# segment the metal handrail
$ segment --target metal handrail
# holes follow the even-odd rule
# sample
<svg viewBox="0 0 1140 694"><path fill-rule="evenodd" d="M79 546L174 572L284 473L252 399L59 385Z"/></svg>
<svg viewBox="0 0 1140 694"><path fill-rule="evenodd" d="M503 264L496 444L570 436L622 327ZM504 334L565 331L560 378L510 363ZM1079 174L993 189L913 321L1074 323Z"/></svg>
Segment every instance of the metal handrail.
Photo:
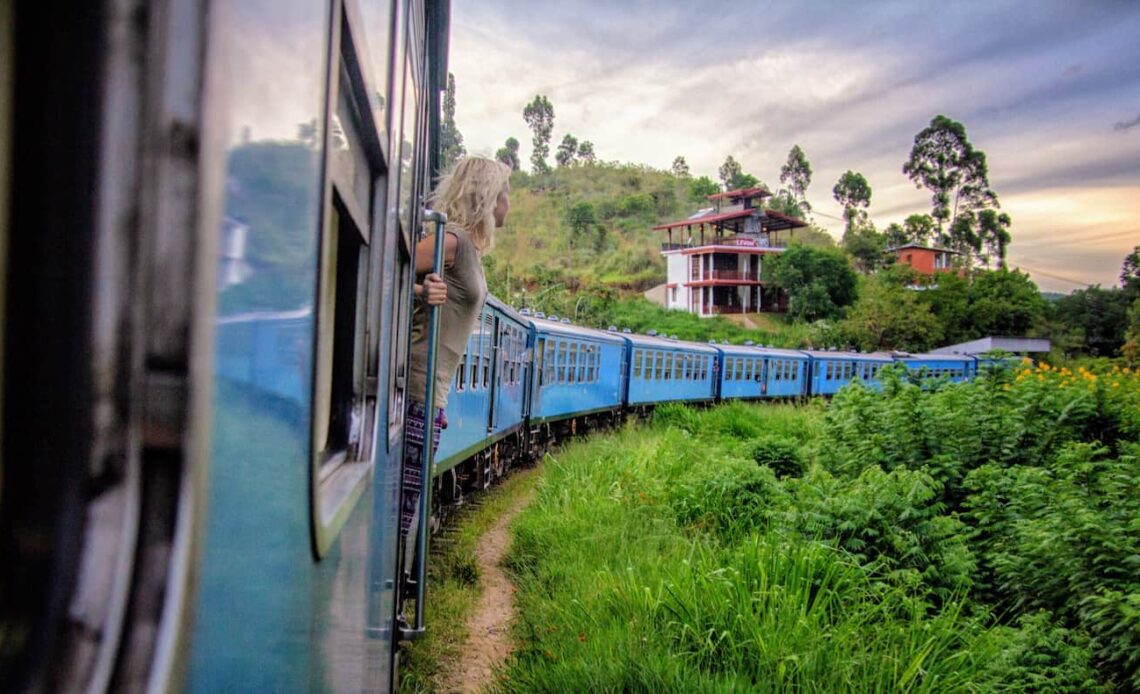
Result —
<svg viewBox="0 0 1140 694"><path fill-rule="evenodd" d="M429 541L431 481L434 453L433 439L436 422L434 400L438 326L440 314L437 306L429 305L427 338L424 441L421 452L421 489L418 507L418 522L416 532L416 551L413 572L415 576L415 611L413 623L410 628L401 630L401 639L414 640L425 633L424 614L426 588L426 561ZM447 219L445 214L437 211L425 209L423 213L423 221L435 223L435 239L432 271L442 278L444 270L444 229Z"/></svg>

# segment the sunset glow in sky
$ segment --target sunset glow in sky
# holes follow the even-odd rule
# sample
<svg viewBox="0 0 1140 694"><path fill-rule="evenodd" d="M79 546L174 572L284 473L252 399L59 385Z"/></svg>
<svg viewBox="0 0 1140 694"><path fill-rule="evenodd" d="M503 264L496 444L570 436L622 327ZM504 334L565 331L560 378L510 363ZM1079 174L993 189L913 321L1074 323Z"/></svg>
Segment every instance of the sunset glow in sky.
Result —
<svg viewBox="0 0 1140 694"><path fill-rule="evenodd" d="M492 156L509 135L518 139L526 166L532 137L520 114L535 94L545 94L556 109L551 154L566 133L593 142L598 158L668 168L677 155L685 156L694 174L716 178L716 170L729 154L772 188L779 187L779 170L793 144L802 146L815 170L808 196L817 213L814 220L839 237L843 225L830 189L846 169L862 172L873 188L870 216L880 230L914 212L930 212L929 191L917 189L900 171L916 135L938 113L963 122L975 147L987 153L991 183L1013 222L1009 262L1029 272L1043 290L1068 291L1087 284L1116 285L1122 259L1140 240L1140 2L962 2L934 4L908 1L849 4L826 2L719 3L565 1L555 4L517 0L452 0L451 70L457 79L457 122L469 151Z"/></svg>

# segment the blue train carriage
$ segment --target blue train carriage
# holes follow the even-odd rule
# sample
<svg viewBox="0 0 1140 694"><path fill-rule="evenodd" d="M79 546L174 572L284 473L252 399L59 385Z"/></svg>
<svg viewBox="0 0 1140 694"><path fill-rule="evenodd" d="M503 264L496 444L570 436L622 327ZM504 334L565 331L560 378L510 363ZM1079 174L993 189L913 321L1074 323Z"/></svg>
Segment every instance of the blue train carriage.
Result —
<svg viewBox="0 0 1140 694"><path fill-rule="evenodd" d="M420 201L439 172L440 101L447 77L448 1L292 3L190 0L176 3L70 3L53 9L20 2L18 42L12 21L0 22L0 99L12 117L0 120L0 229L7 293L3 374L5 397L0 495L0 682L15 691L386 691L394 687L399 578L397 546L412 260Z"/></svg>
<svg viewBox="0 0 1140 694"><path fill-rule="evenodd" d="M629 376L626 402L631 409L645 411L660 402L671 401L699 403L715 401L716 396L720 354L720 349L716 346L647 335L623 335L627 342L630 359L628 370Z"/></svg>
<svg viewBox="0 0 1140 694"><path fill-rule="evenodd" d="M808 355L800 351L766 347L754 347L763 359L763 397L772 398L792 398L804 396L808 391L808 379L809 359Z"/></svg>
<svg viewBox="0 0 1140 694"><path fill-rule="evenodd" d="M843 387L857 380L873 388L879 387L881 370L893 363L892 356L884 353L868 353L837 351L822 351L808 350L803 353L808 356L810 375L808 388L805 394L830 396L835 394Z"/></svg>
<svg viewBox="0 0 1140 694"><path fill-rule="evenodd" d="M464 489L485 488L502 474L519 455L525 438L523 428L526 401L525 376L530 330L529 322L493 296L488 296L478 322L470 335L451 384L451 393L445 410L448 426L441 434L439 448L433 461L438 494L435 498L444 504L456 502Z"/></svg>
<svg viewBox="0 0 1140 694"><path fill-rule="evenodd" d="M736 399L758 399L766 396L768 391L764 371L764 355L754 347L746 345L718 345L717 400Z"/></svg>
<svg viewBox="0 0 1140 694"><path fill-rule="evenodd" d="M598 426L614 424L620 420L627 383L627 339L616 331L603 331L536 314L530 318L533 362L530 372L529 411L532 454L539 455L551 441L566 433L572 435Z"/></svg>
<svg viewBox="0 0 1140 694"><path fill-rule="evenodd" d="M895 353L893 357L895 361L905 364L908 370L916 377L924 381L945 379L954 382L961 382L973 379L977 371L977 361L973 356L952 354L919 354Z"/></svg>
<svg viewBox="0 0 1140 694"><path fill-rule="evenodd" d="M283 410L299 410L309 396L309 388L306 358L311 349L312 319L313 315L310 307L287 311L257 311L222 317L216 321L215 344L215 375L233 385L244 387L280 401Z"/></svg>

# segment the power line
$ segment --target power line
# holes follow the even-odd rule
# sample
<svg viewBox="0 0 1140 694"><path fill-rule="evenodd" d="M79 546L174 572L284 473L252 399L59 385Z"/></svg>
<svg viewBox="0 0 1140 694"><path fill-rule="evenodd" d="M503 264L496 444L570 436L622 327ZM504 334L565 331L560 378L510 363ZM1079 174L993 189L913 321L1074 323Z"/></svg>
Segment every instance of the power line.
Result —
<svg viewBox="0 0 1140 694"><path fill-rule="evenodd" d="M1127 231L1112 232L1077 238L1063 238L1059 240L1045 240L1043 239L1036 243L1045 243L1046 241L1052 246L1068 246L1093 242L1104 240L1114 240L1118 238L1140 238L1140 230L1125 230ZM1033 245L1033 241L1028 245Z"/></svg>
<svg viewBox="0 0 1140 694"><path fill-rule="evenodd" d="M1087 288L1092 286L1091 284L1081 281L1028 267L1022 264L1014 264L1016 269L1028 271L1032 273L1083 286Z"/></svg>

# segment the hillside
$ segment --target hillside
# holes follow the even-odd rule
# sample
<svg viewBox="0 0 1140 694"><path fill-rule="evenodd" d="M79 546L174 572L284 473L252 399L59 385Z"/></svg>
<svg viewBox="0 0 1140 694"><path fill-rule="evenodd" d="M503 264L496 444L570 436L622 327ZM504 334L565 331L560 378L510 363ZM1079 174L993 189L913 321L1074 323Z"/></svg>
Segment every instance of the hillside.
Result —
<svg viewBox="0 0 1140 694"><path fill-rule="evenodd" d="M643 290L665 281L665 262L659 251L665 234L651 230L654 225L687 217L708 204L703 192L694 192L693 180L639 165L612 163L560 167L541 177L517 171L512 177L511 212L496 236L496 247L484 258L490 292L514 304L574 318L579 323L605 328L610 324L642 331L652 328L689 339L751 339L758 342L783 345L803 342L807 331L801 325L794 330L778 317L764 322L763 330L751 330L718 317L710 320L653 306L639 295ZM824 232L799 231L796 238L807 242L832 243Z"/></svg>
<svg viewBox="0 0 1140 694"><path fill-rule="evenodd" d="M487 257L488 278L496 288L506 291L509 278L511 292L518 292L523 285L531 293L559 283L572 290L603 287L625 291L641 291L665 280L665 264L659 250L665 233L650 231L654 225L683 218L710 204L701 192L694 193L694 180L635 164L602 163L558 168L541 177L517 171L512 177L511 211L504 227L497 234L495 251ZM800 229L796 236L801 241L834 244L826 233Z"/></svg>

